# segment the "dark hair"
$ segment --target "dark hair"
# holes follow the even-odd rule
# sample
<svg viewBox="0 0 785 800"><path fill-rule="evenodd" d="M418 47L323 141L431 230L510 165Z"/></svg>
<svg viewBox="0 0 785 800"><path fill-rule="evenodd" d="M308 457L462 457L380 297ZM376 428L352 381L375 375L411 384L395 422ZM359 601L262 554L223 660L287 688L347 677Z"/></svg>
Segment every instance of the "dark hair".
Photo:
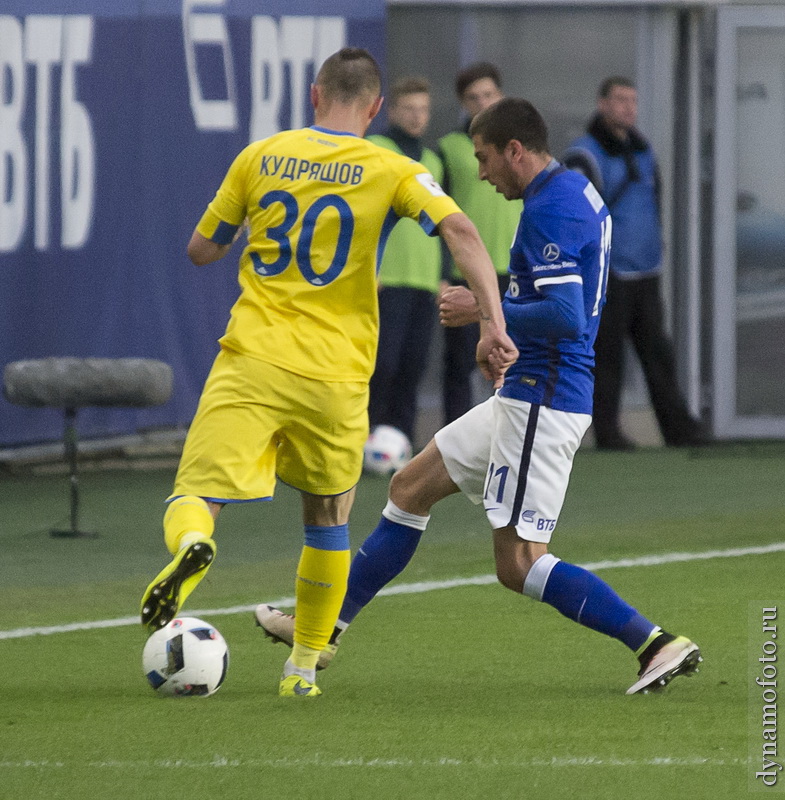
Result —
<svg viewBox="0 0 785 800"><path fill-rule="evenodd" d="M598 91L598 98L605 98L609 97L613 89L617 87L622 87L636 89L634 82L627 78L622 76L612 76L605 79L600 85Z"/></svg>
<svg viewBox="0 0 785 800"><path fill-rule="evenodd" d="M409 76L400 79L393 84L390 91L390 104L393 105L403 97L411 94L422 93L430 94L430 84L426 78L419 76Z"/></svg>
<svg viewBox="0 0 785 800"><path fill-rule="evenodd" d="M328 57L319 70L315 82L323 89L326 99L349 103L366 95L369 101L379 96L381 91L381 74L378 64L370 53L363 48L347 48L342 49Z"/></svg>
<svg viewBox="0 0 785 800"><path fill-rule="evenodd" d="M511 140L518 140L526 149L536 153L548 153L547 127L541 115L529 101L517 98L506 98L497 102L474 117L469 129L470 136L480 136L484 142L495 147L501 153Z"/></svg>
<svg viewBox="0 0 785 800"><path fill-rule="evenodd" d="M458 98L461 100L467 88L476 81L485 78L491 79L495 84L497 88L501 89L502 85L502 81L500 73L497 67L489 62L478 62L463 69L457 74L455 82L455 88Z"/></svg>

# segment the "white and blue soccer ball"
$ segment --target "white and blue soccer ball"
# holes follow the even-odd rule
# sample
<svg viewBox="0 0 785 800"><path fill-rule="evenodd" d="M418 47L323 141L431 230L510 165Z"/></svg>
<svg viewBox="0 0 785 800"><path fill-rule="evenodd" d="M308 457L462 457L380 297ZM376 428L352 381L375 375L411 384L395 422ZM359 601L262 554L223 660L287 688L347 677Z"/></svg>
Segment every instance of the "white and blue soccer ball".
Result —
<svg viewBox="0 0 785 800"><path fill-rule="evenodd" d="M229 651L225 639L215 627L200 619L192 617L178 617L162 628L156 631L148 638L143 651L143 671L150 685L160 696L209 696L216 692L225 679L229 661Z"/></svg>
<svg viewBox="0 0 785 800"><path fill-rule="evenodd" d="M389 475L403 467L412 458L412 446L407 436L400 429L387 425L378 425L373 430L367 440L364 449L364 467L367 472L383 476Z"/></svg>

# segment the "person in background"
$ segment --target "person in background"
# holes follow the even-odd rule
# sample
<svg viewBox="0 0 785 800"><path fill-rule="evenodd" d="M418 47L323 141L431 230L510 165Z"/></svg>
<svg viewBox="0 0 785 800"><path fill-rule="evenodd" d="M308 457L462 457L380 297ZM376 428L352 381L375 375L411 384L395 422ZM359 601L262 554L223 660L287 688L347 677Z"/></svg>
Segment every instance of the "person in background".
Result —
<svg viewBox="0 0 785 800"><path fill-rule="evenodd" d="M710 440L701 423L692 416L678 387L673 346L665 330L660 282L663 249L660 209L660 178L656 158L651 145L637 129L638 98L634 83L625 77L610 77L603 81L598 90L597 112L588 125L586 134L574 141L564 156L564 165L581 172L591 179L610 211L613 221L613 233L607 303L595 345L595 382L593 424L597 449L628 451L636 446L623 434L620 423L620 403L622 391L625 341L630 340L641 365L656 418L665 444L676 447L705 445Z"/></svg>
<svg viewBox="0 0 785 800"><path fill-rule="evenodd" d="M415 220L404 218L396 222L385 247L379 275L379 301L380 331L375 371L370 383L369 417L371 429L379 425L388 425L403 431L410 443L414 442L419 389L425 371L436 315L435 301L441 274L441 247L438 239L426 236ZM389 127L384 133L368 136L370 141L422 164L439 184L443 179L443 165L435 152L423 145L422 138L429 124L431 106L430 87L426 78L414 76L398 80L391 88L388 112Z"/></svg>
<svg viewBox="0 0 785 800"><path fill-rule="evenodd" d="M455 78L455 92L467 119L462 126L439 139L438 150L445 169L444 187L476 226L493 262L498 275L500 295L506 291L508 279L507 270L510 248L522 208L521 201L507 202L488 184L480 180L472 142L468 133L469 125L476 115L502 98L502 79L497 66L487 62L478 62L463 68ZM445 256L441 296L447 294L455 320L444 331L444 353L442 385L444 425L465 414L476 402L473 396L472 381L475 365L474 353L478 335L477 324L464 324L463 320L474 312L475 300L467 290L459 274Z"/></svg>

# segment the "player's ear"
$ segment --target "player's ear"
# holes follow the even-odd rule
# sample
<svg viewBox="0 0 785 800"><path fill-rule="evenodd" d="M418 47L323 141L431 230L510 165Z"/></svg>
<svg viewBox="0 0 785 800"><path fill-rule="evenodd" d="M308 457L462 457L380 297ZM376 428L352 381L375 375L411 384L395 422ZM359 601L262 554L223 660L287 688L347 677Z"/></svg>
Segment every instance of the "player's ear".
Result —
<svg viewBox="0 0 785 800"><path fill-rule="evenodd" d="M319 89L318 85L314 83L310 87L310 97L311 103L314 109L317 109L319 102Z"/></svg>
<svg viewBox="0 0 785 800"><path fill-rule="evenodd" d="M376 99L371 107L369 115L369 120L373 120L377 115L381 109L384 101L384 97L380 95Z"/></svg>
<svg viewBox="0 0 785 800"><path fill-rule="evenodd" d="M508 143L505 149L505 154L508 154L513 163L517 163L521 161L524 149L522 144L519 140L513 139L508 142Z"/></svg>

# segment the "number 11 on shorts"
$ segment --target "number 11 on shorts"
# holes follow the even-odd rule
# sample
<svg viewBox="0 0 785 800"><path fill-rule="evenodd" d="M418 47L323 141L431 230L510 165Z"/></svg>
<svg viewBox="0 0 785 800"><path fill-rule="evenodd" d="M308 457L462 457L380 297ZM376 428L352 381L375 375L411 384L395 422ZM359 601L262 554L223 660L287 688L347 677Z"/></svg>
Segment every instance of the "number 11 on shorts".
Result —
<svg viewBox="0 0 785 800"><path fill-rule="evenodd" d="M495 502L502 503L507 476L509 470L509 466L505 465L496 469L495 464L491 462L486 481L484 500L487 500L494 484L497 486Z"/></svg>

